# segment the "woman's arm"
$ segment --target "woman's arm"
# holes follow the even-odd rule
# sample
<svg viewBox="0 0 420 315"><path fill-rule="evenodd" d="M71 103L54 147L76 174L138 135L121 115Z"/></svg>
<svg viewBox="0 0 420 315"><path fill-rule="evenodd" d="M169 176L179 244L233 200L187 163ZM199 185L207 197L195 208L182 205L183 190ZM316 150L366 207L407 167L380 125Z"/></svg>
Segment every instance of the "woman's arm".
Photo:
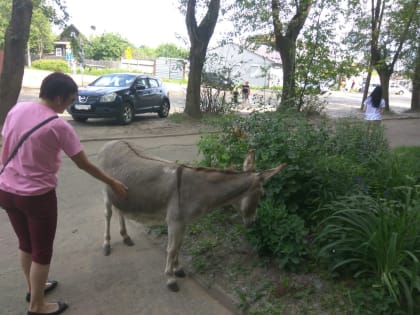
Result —
<svg viewBox="0 0 420 315"><path fill-rule="evenodd" d="M126 185L114 178L108 175L100 169L95 165L89 161L83 150L81 152L72 157L71 158L78 167L97 179L103 182L111 187L114 192L118 197L123 199L127 197L127 193L128 189Z"/></svg>

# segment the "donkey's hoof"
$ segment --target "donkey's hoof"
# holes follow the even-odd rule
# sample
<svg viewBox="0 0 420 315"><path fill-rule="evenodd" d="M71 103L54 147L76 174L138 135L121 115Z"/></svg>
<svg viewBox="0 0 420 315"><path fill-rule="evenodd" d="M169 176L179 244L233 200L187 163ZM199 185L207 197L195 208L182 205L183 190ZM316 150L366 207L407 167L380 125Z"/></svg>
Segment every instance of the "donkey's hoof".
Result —
<svg viewBox="0 0 420 315"><path fill-rule="evenodd" d="M103 248L103 252L104 256L106 256L110 255L111 250L111 246L108 244L106 245L104 245Z"/></svg>
<svg viewBox="0 0 420 315"><path fill-rule="evenodd" d="M181 268L181 269L175 271L174 274L177 277L182 278L186 277L186 275L185 271Z"/></svg>
<svg viewBox="0 0 420 315"><path fill-rule="evenodd" d="M133 246L134 244L134 243L130 237L125 237L123 241L125 245L129 246Z"/></svg>
<svg viewBox="0 0 420 315"><path fill-rule="evenodd" d="M167 283L167 286L169 290L173 292L177 292L179 291L179 287L177 283L178 282L171 282Z"/></svg>

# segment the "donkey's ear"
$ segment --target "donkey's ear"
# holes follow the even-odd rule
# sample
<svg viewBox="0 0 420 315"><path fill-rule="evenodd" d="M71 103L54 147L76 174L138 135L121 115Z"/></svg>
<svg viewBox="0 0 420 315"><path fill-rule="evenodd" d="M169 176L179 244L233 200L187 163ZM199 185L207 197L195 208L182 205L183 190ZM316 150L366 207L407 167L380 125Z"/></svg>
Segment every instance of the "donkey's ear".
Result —
<svg viewBox="0 0 420 315"><path fill-rule="evenodd" d="M259 175L261 179L262 177L263 182L265 182L269 180L272 177L284 169L287 165L286 163L283 163L278 166L272 169L266 170L262 172Z"/></svg>
<svg viewBox="0 0 420 315"><path fill-rule="evenodd" d="M244 161L243 166L243 171L254 171L255 169L255 154L256 150L254 149L253 149L249 151L247 156Z"/></svg>

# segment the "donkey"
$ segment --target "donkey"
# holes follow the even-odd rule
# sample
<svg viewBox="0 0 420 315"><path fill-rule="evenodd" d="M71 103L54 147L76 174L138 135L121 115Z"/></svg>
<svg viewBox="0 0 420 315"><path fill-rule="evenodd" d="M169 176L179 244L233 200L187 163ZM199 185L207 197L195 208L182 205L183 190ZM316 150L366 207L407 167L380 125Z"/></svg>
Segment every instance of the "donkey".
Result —
<svg viewBox="0 0 420 315"><path fill-rule="evenodd" d="M106 222L103 248L105 256L110 254L110 221L112 214L112 206L119 210L120 232L125 244L130 246L134 244L127 233L125 221L126 216L142 223L159 222L166 222L168 230L167 257L165 272L167 279L167 287L174 292L180 290L175 277L185 277L185 273L179 264L178 256L187 224L215 208L227 205L233 205L241 214L245 224L250 224L255 220L258 203L263 192L263 183L283 169L287 164L281 164L274 168L259 173L255 172L255 150L250 151L243 164L243 172L228 170L181 165L155 157L148 156L141 147L131 142L118 140L106 143L98 154L99 165L107 173L125 183L128 188L128 196L125 200L117 198L107 185L104 190L105 214Z"/></svg>

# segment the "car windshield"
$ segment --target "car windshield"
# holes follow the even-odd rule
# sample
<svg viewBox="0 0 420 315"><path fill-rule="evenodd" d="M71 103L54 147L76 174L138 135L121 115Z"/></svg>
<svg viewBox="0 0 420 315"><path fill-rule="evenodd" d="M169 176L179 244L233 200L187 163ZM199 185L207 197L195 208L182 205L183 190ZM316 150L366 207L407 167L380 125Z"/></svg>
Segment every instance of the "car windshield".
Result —
<svg viewBox="0 0 420 315"><path fill-rule="evenodd" d="M110 75L106 75L102 76L90 84L90 86L103 87L128 87L134 82L135 78L135 76L128 75L124 74L114 74Z"/></svg>

